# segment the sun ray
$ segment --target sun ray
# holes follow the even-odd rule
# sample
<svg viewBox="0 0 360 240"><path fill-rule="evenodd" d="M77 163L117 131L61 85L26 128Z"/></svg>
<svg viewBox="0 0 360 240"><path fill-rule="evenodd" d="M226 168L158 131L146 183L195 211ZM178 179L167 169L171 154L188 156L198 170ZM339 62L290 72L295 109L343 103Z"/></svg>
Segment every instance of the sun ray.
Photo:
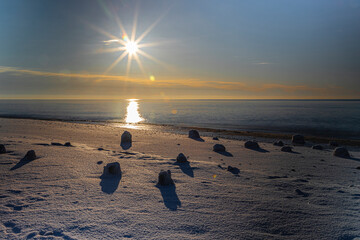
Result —
<svg viewBox="0 0 360 240"><path fill-rule="evenodd" d="M109 72L111 69L112 71L112 68L116 66L118 62L119 62L124 58L126 57L127 53L128 52L123 52L112 64L108 67L104 73L105 74Z"/></svg>
<svg viewBox="0 0 360 240"><path fill-rule="evenodd" d="M137 43L138 43L155 27L166 14L166 13L162 15L152 24L134 41Z"/></svg>
<svg viewBox="0 0 360 240"><path fill-rule="evenodd" d="M146 72L138 55L136 54L135 53L134 57L136 61L137 62L140 69L144 76L146 76Z"/></svg>
<svg viewBox="0 0 360 240"><path fill-rule="evenodd" d="M126 71L126 76L129 76L130 69L131 69L132 55L128 54L127 53L128 57L128 61Z"/></svg>
<svg viewBox="0 0 360 240"><path fill-rule="evenodd" d="M133 42L135 41L136 33L137 26L138 12L138 6L137 4L135 11L133 23L133 27L132 31L131 40Z"/></svg>
<svg viewBox="0 0 360 240"><path fill-rule="evenodd" d="M128 35L119 17L117 16L115 16L115 19L122 33L126 36Z"/></svg>
<svg viewBox="0 0 360 240"><path fill-rule="evenodd" d="M115 48L101 48L95 51L95 53L108 53L122 51L126 50L126 48L124 47L117 47Z"/></svg>
<svg viewBox="0 0 360 240"><path fill-rule="evenodd" d="M154 57L148 54L140 49L138 49L137 53L138 51L138 53L146 58L147 58L159 64L160 65L161 65L169 70L175 70L173 69L175 68L170 65L161 61Z"/></svg>

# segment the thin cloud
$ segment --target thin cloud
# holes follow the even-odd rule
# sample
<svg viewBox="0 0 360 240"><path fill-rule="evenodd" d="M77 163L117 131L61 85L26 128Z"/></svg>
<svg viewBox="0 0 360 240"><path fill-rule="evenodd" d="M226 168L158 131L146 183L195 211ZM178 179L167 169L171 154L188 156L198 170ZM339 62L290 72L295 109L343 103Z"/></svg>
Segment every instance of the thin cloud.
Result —
<svg viewBox="0 0 360 240"><path fill-rule="evenodd" d="M143 85L157 87L167 87L171 88L180 87L184 87L208 89L216 89L233 91L235 90L253 92L265 92L271 90L279 90L292 93L299 91L305 91L317 93L323 93L334 90L333 88L322 88L303 85L268 84L262 84L252 85L242 82L216 81L202 80L194 78L182 79L158 79L155 81L145 78L138 78L119 75L94 74L74 73L61 73L40 71L0 66L0 73L9 73L46 77L65 78L80 79L93 80L93 84L100 84L105 81L117 81L128 82Z"/></svg>

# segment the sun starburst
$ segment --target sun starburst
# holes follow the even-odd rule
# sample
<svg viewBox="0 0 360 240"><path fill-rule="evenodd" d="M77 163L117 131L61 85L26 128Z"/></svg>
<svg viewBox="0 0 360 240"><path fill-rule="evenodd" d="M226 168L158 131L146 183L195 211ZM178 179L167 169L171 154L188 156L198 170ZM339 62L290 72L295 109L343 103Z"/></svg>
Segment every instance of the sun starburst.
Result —
<svg viewBox="0 0 360 240"><path fill-rule="evenodd" d="M171 67L167 64L161 61L147 53L142 48L160 45L160 43L140 43L152 30L160 21L164 17L165 13L161 16L152 24L137 38L136 37L137 22L138 14L135 10L134 18L131 35L129 36L126 31L119 17L118 16L114 16L116 22L121 32L121 37L118 37L100 28L89 23L86 23L93 29L110 39L103 42L106 47L102 47L102 48L96 51L96 53L102 53L121 52L117 59L105 70L104 74L108 73L124 59L127 57L126 76L129 76L133 59L137 62L139 68L143 75L146 76L146 70L141 61L140 56L155 62L165 67L170 69ZM151 79L154 79L153 75Z"/></svg>

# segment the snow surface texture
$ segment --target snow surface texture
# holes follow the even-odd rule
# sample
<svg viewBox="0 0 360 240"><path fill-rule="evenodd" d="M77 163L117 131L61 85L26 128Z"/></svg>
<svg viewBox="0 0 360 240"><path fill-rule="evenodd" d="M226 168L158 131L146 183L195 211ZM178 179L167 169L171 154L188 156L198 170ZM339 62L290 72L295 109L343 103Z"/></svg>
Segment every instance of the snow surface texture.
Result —
<svg viewBox="0 0 360 240"><path fill-rule="evenodd" d="M355 239L360 236L360 169L360 153L358 148L348 148L352 158L340 158L332 155L333 149L315 150L305 146L295 146L292 152L281 152L279 146L274 146L272 142L260 142L263 152L244 148L244 141L221 139L217 141L209 137L203 137L203 141L197 141L183 135L146 130L130 130L133 141L131 150L124 150L119 146L121 135L125 129L108 126L29 120L0 119L0 143L5 145L7 152L0 155L0 239ZM175 184L167 187L156 186L160 169L170 170ZM117 161L121 166L121 176L101 178L106 165ZM34 149L38 158L13 169L21 160L28 150ZM190 161L186 164L178 164L174 157L180 152L185 152ZM229 155L211 151L215 143L224 144ZM72 147L51 145L51 142L64 142L71 141ZM291 142L283 140L286 145Z"/></svg>

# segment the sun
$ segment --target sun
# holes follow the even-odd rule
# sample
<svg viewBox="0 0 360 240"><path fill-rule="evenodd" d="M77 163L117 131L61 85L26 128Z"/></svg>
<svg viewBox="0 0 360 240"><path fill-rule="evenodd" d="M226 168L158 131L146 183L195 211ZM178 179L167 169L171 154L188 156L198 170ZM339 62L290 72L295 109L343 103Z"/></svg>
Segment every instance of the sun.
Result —
<svg viewBox="0 0 360 240"><path fill-rule="evenodd" d="M138 50L138 46L136 42L134 41L130 41L125 44L125 48L128 53L128 54L132 55L136 54Z"/></svg>

